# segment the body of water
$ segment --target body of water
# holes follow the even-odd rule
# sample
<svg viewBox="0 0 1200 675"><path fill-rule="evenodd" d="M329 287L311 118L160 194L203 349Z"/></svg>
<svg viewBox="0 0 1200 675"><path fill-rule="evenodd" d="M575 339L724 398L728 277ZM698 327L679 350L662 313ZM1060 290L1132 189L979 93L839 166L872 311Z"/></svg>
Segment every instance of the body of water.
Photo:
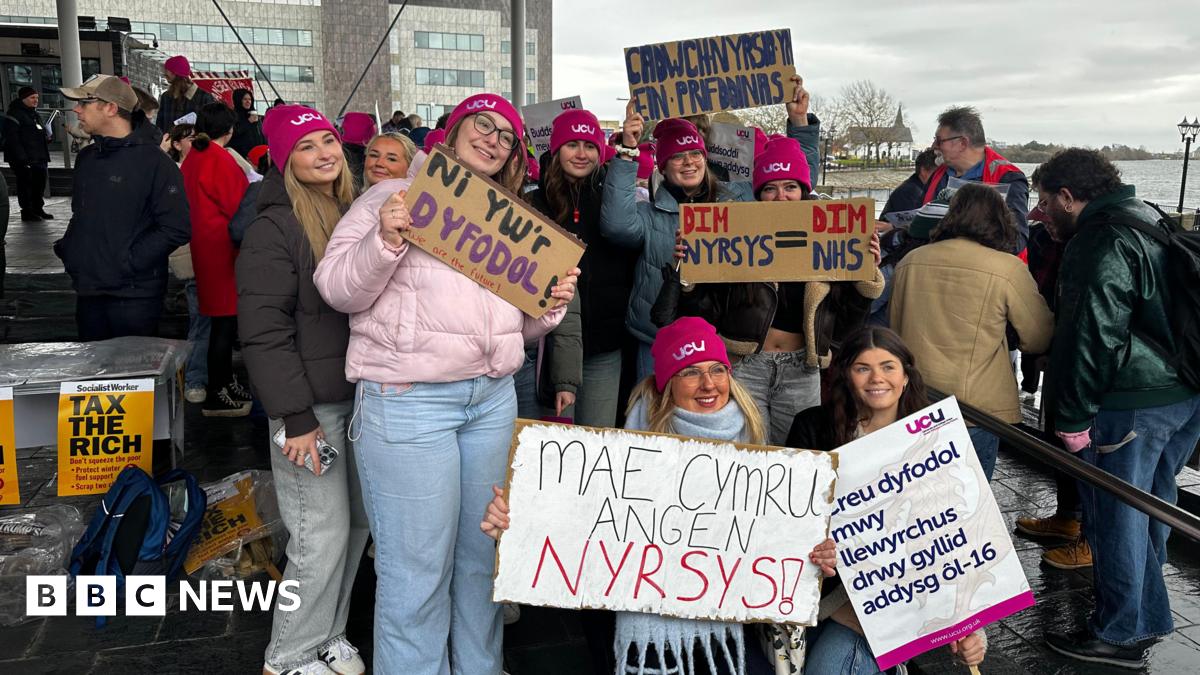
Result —
<svg viewBox="0 0 1200 675"><path fill-rule="evenodd" d="M1178 205L1180 183L1182 175L1182 160L1144 160L1140 161L1119 161L1115 163L1121 172L1122 182L1136 186L1138 198L1158 203L1165 211L1173 212ZM1200 160L1193 160L1189 165L1188 183L1183 208L1189 212L1200 208ZM835 188L832 194L833 198L869 197L876 200L876 212L881 211L891 190ZM1021 163L1017 165L1028 177L1037 165ZM1037 204L1037 193L1030 191L1030 209Z"/></svg>

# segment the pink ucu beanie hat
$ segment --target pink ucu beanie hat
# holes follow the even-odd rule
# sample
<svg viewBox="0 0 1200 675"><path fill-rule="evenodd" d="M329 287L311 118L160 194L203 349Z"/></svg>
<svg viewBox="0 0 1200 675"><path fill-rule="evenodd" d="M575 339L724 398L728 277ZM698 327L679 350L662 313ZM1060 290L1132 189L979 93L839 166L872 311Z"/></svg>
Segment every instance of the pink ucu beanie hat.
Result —
<svg viewBox="0 0 1200 675"><path fill-rule="evenodd" d="M193 73L188 60L184 55L176 55L167 59L164 63L164 68L170 72L180 77L191 78Z"/></svg>
<svg viewBox="0 0 1200 675"><path fill-rule="evenodd" d="M340 142L341 138L333 124L319 112L305 106L297 105L281 105L268 110L263 121L263 132L267 139L269 156L277 168L282 172L295 145L306 135L315 131L324 130L332 131Z"/></svg>
<svg viewBox="0 0 1200 675"><path fill-rule="evenodd" d="M756 194L765 183L776 180L795 180L803 185L807 191L812 192L812 184L807 160L799 142L795 139L778 136L769 140L761 153L757 153L754 160L753 189Z"/></svg>
<svg viewBox="0 0 1200 675"><path fill-rule="evenodd" d="M708 361L718 361L731 368L725 345L713 326L703 319L696 317L682 317L658 330L651 348L657 391L662 392L672 377L681 370L696 363Z"/></svg>
<svg viewBox="0 0 1200 675"><path fill-rule="evenodd" d="M595 115L588 111L576 109L570 109L561 113L553 120L549 148L551 154L556 153L561 146L570 141L583 141L594 144L598 150L602 150L605 145L604 134Z"/></svg>
<svg viewBox="0 0 1200 675"><path fill-rule="evenodd" d="M468 97L458 104L451 113L447 121L446 130L453 129L456 124L466 116L486 111L492 112L500 115L510 123L519 142L523 140L524 134L524 127L522 119L511 103L502 97L491 93L483 93Z"/></svg>
<svg viewBox="0 0 1200 675"><path fill-rule="evenodd" d="M692 123L680 118L670 118L657 124L652 134L657 141L656 152L658 170L663 171L670 158L676 154L693 150L700 150L707 158L707 152L703 137L698 130Z"/></svg>
<svg viewBox="0 0 1200 675"><path fill-rule="evenodd" d="M427 133L424 140L423 151L428 154L432 151L434 145L445 142L447 133L445 129L436 129Z"/></svg>
<svg viewBox="0 0 1200 675"><path fill-rule="evenodd" d="M377 130L374 116L364 112L347 112L342 120L343 133L342 138L345 143L360 145L366 145L375 135Z"/></svg>

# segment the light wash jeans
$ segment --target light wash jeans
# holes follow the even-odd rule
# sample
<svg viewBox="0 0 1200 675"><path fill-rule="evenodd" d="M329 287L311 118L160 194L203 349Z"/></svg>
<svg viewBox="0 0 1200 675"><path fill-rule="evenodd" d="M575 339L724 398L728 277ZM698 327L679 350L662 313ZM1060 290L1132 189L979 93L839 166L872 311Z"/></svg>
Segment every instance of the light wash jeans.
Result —
<svg viewBox="0 0 1200 675"><path fill-rule="evenodd" d="M517 404L512 377L494 378L483 376L457 382L390 385L359 381L360 402L353 428L359 434L356 449L366 508L376 546L375 566L378 579L375 610L374 672L403 675L498 675L502 662L502 621L499 604L491 602L495 555L494 542L478 527L493 495L490 487L504 483Z"/></svg>
<svg viewBox="0 0 1200 675"><path fill-rule="evenodd" d="M866 639L854 631L831 619L826 619L806 631L807 647L804 670L805 675L874 675L880 673L876 660Z"/></svg>
<svg viewBox="0 0 1200 675"><path fill-rule="evenodd" d="M820 405L820 369L807 367L804 363L804 351L791 352L766 352L748 355L734 365L734 376L749 391L758 407L768 431L768 443L772 445L785 445L794 417L807 408Z"/></svg>
<svg viewBox="0 0 1200 675"><path fill-rule="evenodd" d="M313 409L328 442L341 452L334 463L318 477L305 467L291 463L275 444L270 442L270 460L281 517L289 533L284 580L298 580L299 607L293 611L275 610L265 660L279 672L317 659L318 651L333 639L344 635L353 585L369 532L352 444L347 441L347 426L352 410L352 401L314 405ZM283 424L281 420L271 419L268 427L272 437Z"/></svg>
<svg viewBox="0 0 1200 675"><path fill-rule="evenodd" d="M574 411L576 424L597 427L614 427L619 405L619 391L622 368L622 355L620 349L586 356L583 361L582 384L578 391Z"/></svg>
<svg viewBox="0 0 1200 675"><path fill-rule="evenodd" d="M1080 481L1080 493L1084 516L1084 532L1092 550L1095 608L1088 624L1094 636L1113 645L1130 645L1149 638L1166 635L1175 628L1161 568L1167 560L1166 544L1171 528L1120 501L1105 492ZM1080 458L1172 504L1177 501L1177 477L1196 446L1200 433L1200 395L1175 404L1132 410L1099 410L1091 430L1092 444L1080 451Z"/></svg>
<svg viewBox="0 0 1200 675"><path fill-rule="evenodd" d="M195 279L188 279L185 285L185 292L188 304L189 322L187 339L192 348L186 364L185 375L185 387L206 389L208 381L207 355L211 322L210 318L199 312L198 295Z"/></svg>

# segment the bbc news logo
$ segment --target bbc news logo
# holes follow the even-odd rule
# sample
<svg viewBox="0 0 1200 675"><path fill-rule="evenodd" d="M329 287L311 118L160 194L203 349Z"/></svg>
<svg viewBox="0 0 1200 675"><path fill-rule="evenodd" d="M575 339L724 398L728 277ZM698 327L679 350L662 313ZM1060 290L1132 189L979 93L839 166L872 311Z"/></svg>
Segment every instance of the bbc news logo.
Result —
<svg viewBox="0 0 1200 675"><path fill-rule="evenodd" d="M178 585L180 611L232 611L239 606L244 611L269 611L278 599L277 609L290 612L299 608L301 601L297 593L299 583L295 580L256 582L237 580L221 580L190 582L181 580ZM114 616L118 614L118 586L116 577L79 575L74 580L74 615L79 616ZM26 577L26 615L31 616L67 616L69 602L68 577L56 575L32 575ZM164 576L127 575L124 586L124 614L130 616L165 616L167 607L167 582Z"/></svg>

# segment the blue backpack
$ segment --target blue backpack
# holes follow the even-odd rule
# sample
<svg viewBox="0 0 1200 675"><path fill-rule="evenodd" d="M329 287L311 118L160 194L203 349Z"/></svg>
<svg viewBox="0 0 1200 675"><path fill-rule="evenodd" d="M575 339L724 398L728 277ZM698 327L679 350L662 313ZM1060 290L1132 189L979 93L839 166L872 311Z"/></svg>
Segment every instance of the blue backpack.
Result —
<svg viewBox="0 0 1200 675"><path fill-rule="evenodd" d="M198 535L207 504L207 497L192 474L179 469L169 471L156 481L137 466L127 466L120 473L103 498L88 527L72 551L69 572L72 578L81 575L111 575L117 577L118 595L122 595L126 574L163 575L170 581L178 576L187 553ZM172 520L170 503L162 487L176 481L184 481L186 491L186 510L182 522Z"/></svg>

